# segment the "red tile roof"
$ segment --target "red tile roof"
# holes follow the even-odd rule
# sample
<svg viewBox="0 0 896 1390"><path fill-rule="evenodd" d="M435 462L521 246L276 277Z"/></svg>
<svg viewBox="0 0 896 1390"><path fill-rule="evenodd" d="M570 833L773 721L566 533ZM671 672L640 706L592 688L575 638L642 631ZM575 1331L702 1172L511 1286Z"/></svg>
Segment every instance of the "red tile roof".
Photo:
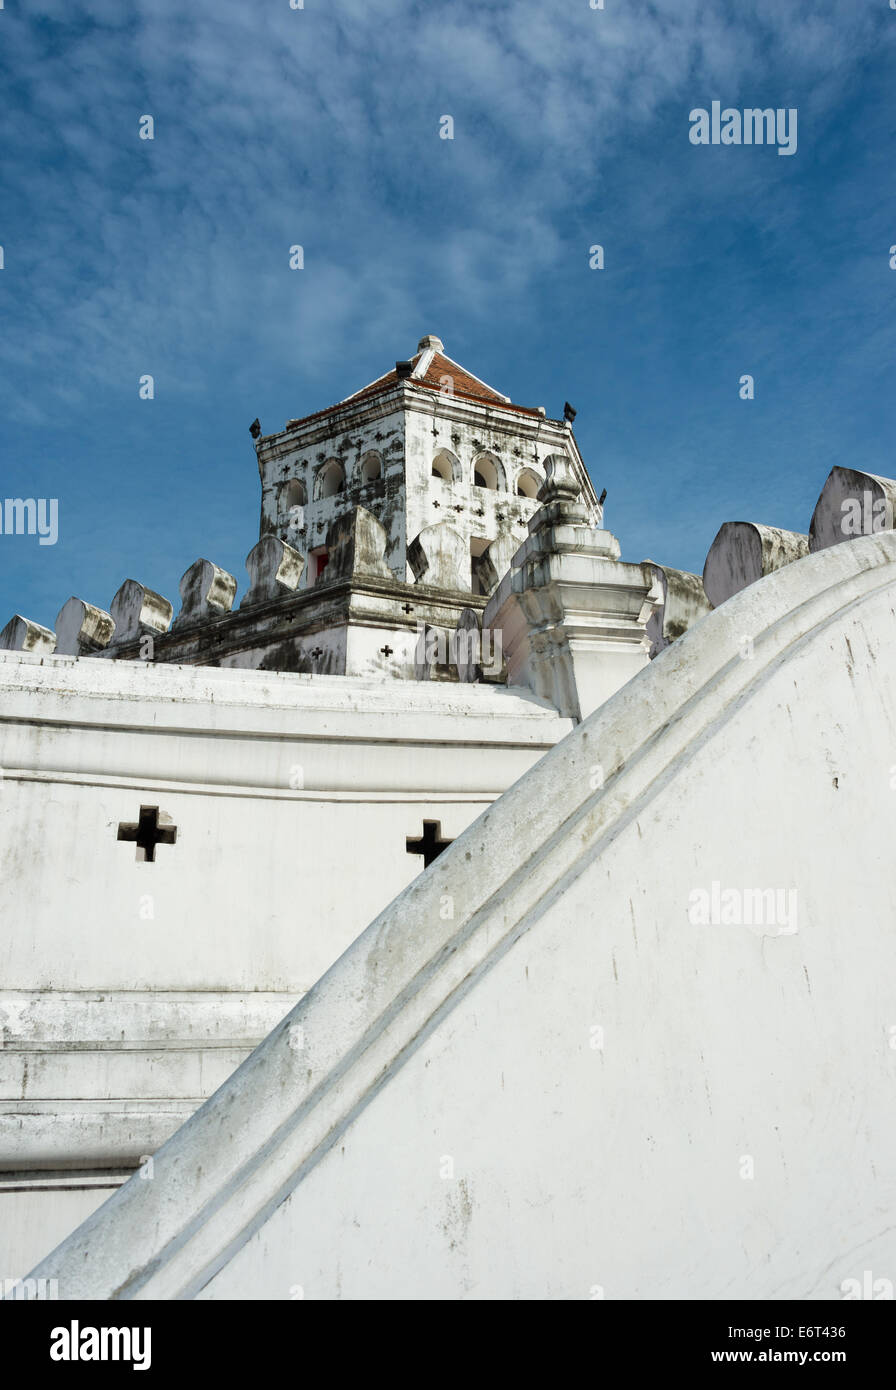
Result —
<svg viewBox="0 0 896 1390"><path fill-rule="evenodd" d="M515 411L538 418L543 414L538 409L516 405L510 402L439 352L435 352L425 373L419 378L412 377L400 378L395 368L364 388L335 405L289 422L288 429L328 415L355 402L367 399L389 390L403 380L408 384L441 393L445 377L451 380L454 397L473 400L496 408ZM410 361L415 367L422 353L418 352Z"/></svg>

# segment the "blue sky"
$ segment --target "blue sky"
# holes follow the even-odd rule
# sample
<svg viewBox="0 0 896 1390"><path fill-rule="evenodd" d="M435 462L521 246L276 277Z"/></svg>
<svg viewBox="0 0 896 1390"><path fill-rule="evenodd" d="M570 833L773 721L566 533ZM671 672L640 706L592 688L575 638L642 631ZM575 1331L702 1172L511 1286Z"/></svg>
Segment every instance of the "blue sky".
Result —
<svg viewBox="0 0 896 1390"><path fill-rule="evenodd" d="M178 603L179 576L200 555L234 572L245 590L244 558L258 536L259 485L248 425L258 415L266 432L345 396L413 352L421 334L439 334L451 356L519 402L560 415L566 398L577 407L576 435L626 560L652 559L698 571L723 520L751 520L806 531L818 490L835 462L893 475L896 274L887 254L896 240L896 15L886 1L606 0L603 12L583 0L423 3L418 0L276 0L6 0L0 15L0 237L5 263L0 275L0 495L59 498L59 543L0 534L0 627L14 611L50 626L71 593L106 608L122 580L133 576ZM725 107L797 107L798 150L789 158L770 147L692 146L688 112L718 99ZM589 270L588 246L604 245L606 269ZM738 398L741 374L755 376L755 400ZM291 244L305 247L305 270L289 270ZM155 400L138 399L141 374L154 376ZM140 116L154 117L154 141L138 139ZM439 139L441 115L454 116L455 140Z"/></svg>

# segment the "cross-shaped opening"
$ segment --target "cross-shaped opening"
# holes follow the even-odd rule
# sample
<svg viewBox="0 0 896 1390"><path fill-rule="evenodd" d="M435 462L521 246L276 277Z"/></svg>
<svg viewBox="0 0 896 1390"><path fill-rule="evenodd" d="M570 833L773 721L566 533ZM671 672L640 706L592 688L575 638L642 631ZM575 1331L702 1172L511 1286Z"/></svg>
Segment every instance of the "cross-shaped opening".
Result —
<svg viewBox="0 0 896 1390"><path fill-rule="evenodd" d="M383 655L387 657L393 654L393 649L387 644L379 650Z"/></svg>
<svg viewBox="0 0 896 1390"><path fill-rule="evenodd" d="M408 853L422 855L425 869L451 844L453 840L442 838L441 822L424 820L422 837L418 839L406 838L406 849Z"/></svg>
<svg viewBox="0 0 896 1390"><path fill-rule="evenodd" d="M138 823L119 823L117 837L119 841L136 842L136 861L154 862L156 845L161 844L173 845L176 841L177 827L173 825L159 825L159 807L141 806Z"/></svg>

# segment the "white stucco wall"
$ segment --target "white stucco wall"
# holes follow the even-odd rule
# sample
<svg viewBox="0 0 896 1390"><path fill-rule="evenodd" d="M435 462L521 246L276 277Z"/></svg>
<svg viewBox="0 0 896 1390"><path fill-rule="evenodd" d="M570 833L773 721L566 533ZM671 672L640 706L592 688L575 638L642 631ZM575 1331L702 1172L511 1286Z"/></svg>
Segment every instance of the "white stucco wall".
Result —
<svg viewBox="0 0 896 1390"><path fill-rule="evenodd" d="M569 729L569 723L530 697L494 687L359 680L2 653L0 657L0 1095L0 1277L17 1277L33 1259L44 1230L43 1254L85 1215L79 1174L111 1167L132 1171L219 1086L387 902L420 873L423 861L405 848L429 819L441 823L443 838L453 838ZM178 829L174 845L159 844L153 863L137 861L135 844L117 840L118 824L137 822L141 805L157 806ZM27 1224L17 1214L28 1176L61 1169L72 1176L55 1187L35 1177ZM1 1182L11 1172L26 1175L15 1189Z"/></svg>
<svg viewBox="0 0 896 1390"><path fill-rule="evenodd" d="M152 1182L130 1181L34 1273L59 1279L62 1297L361 1298L837 1298L847 1277L896 1277L891 1213L896 1193L894 1004L896 886L888 871L893 837L896 674L890 652L896 604L896 538L891 533L811 555L751 586L690 630L531 770L385 911L228 1082L158 1153ZM761 925L694 918L695 893L782 890L783 919Z"/></svg>
<svg viewBox="0 0 896 1390"><path fill-rule="evenodd" d="M517 494L518 479L526 470L542 481L546 457L559 451L569 455L596 519L599 512L591 483L578 452L571 427L532 411L434 392L408 382L380 395L347 400L321 417L309 419L259 441L257 448L262 491L261 532L273 531L304 555L325 544L329 527L336 518L357 504L370 509L387 533L386 559L397 579L413 582L415 576L406 562L408 546L426 527L447 522L461 532L469 555L454 587L471 588L470 543L477 554L500 536L507 556L526 538L526 523L538 506L536 499ZM346 489L328 498L318 496L317 478L333 459L342 465ZM474 470L480 458L493 455L499 477L497 488L474 486ZM292 481L304 484L306 498L299 532L290 514L286 490ZM449 482L432 476L433 458L444 450L454 457L457 476ZM380 482L363 483L363 463L373 452L381 457L383 470ZM314 583L313 565L307 562L298 587L305 590Z"/></svg>
<svg viewBox="0 0 896 1390"><path fill-rule="evenodd" d="M350 506L360 504L369 507L383 523L388 534L387 561L401 580L405 573L404 509L397 490L403 495L405 456L405 416L393 401L364 401L340 411L334 420L316 419L260 443L259 462L262 489L261 531L273 531L305 555L325 544L330 524ZM342 465L345 476L345 490L326 498L319 496L318 475L332 458ZM307 498L300 520L305 523L301 531L294 528L297 515L290 515L284 491L292 480L304 484ZM361 471L362 462L371 452L380 455L382 470L380 482L363 483ZM299 587L306 590L313 582L310 563L306 563ZM391 501L384 498L387 483Z"/></svg>

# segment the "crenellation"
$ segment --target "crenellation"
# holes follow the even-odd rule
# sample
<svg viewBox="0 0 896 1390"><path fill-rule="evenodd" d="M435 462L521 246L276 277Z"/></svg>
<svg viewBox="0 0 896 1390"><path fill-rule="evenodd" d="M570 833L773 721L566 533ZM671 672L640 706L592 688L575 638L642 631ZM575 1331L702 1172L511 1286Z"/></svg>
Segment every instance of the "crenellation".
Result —
<svg viewBox="0 0 896 1390"><path fill-rule="evenodd" d="M809 539L807 535L755 523L727 522L722 525L708 552L703 572L703 587L711 606L717 607L750 584L809 553Z"/></svg>
<svg viewBox="0 0 896 1390"><path fill-rule="evenodd" d="M893 529L896 512L896 480L862 470L835 466L829 473L815 506L809 529L808 549L813 552L862 536Z"/></svg>
<svg viewBox="0 0 896 1390"><path fill-rule="evenodd" d="M415 538L408 548L408 561L416 582L439 588L458 591L465 588L468 553L463 536L450 522L444 521L425 527Z"/></svg>
<svg viewBox="0 0 896 1390"><path fill-rule="evenodd" d="M231 611L237 588L237 580L234 576L205 559L197 559L182 576L179 587L182 603L180 612L172 625L173 628L223 616Z"/></svg>
<svg viewBox="0 0 896 1390"><path fill-rule="evenodd" d="M653 573L654 585L648 598L657 605L645 624L651 660L680 637L699 619L710 611L712 606L705 593L701 576L645 560L642 566Z"/></svg>
<svg viewBox="0 0 896 1390"><path fill-rule="evenodd" d="M75 597L71 597L61 609L55 621L56 637L56 652L61 655L88 656L104 650L113 638L115 623L110 613Z"/></svg>
<svg viewBox="0 0 896 1390"><path fill-rule="evenodd" d="M241 607L248 607L295 592L305 566L305 557L287 543L272 535L265 535L249 553L246 558L246 566L250 579L249 589L242 599Z"/></svg>
<svg viewBox="0 0 896 1390"><path fill-rule="evenodd" d="M109 612L114 624L114 636L116 644L137 639L145 635L155 636L167 632L171 622L173 607L170 601L133 579L126 579L111 601Z"/></svg>
<svg viewBox="0 0 896 1390"><path fill-rule="evenodd" d="M18 614L13 616L0 632L0 650L45 654L54 652L56 645L56 633Z"/></svg>

